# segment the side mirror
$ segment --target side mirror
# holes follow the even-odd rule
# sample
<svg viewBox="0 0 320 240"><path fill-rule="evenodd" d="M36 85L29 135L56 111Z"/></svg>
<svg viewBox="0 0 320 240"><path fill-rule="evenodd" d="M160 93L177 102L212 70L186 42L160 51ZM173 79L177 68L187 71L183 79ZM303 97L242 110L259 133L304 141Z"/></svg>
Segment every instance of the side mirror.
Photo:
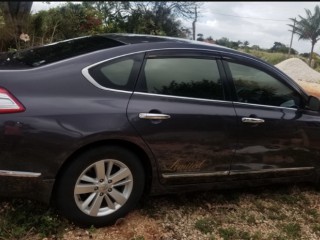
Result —
<svg viewBox="0 0 320 240"><path fill-rule="evenodd" d="M313 96L309 96L307 104L307 106L310 110L315 111L319 111L320 109L320 100L317 98Z"/></svg>

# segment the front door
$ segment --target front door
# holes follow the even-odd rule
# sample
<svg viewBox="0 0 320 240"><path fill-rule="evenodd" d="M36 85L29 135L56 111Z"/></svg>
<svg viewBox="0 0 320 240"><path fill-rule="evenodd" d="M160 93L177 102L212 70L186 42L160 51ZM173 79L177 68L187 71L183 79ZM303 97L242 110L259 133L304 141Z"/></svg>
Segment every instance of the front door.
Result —
<svg viewBox="0 0 320 240"><path fill-rule="evenodd" d="M239 142L236 152L236 157L233 162L231 168L231 174L237 174L252 173L252 176L259 174L274 177L302 175L312 173L316 162L319 157L319 147L315 147L314 141L319 142L320 138L320 127L312 127L312 119L304 108L304 101L298 91L284 81L278 76L254 66L249 63L245 64L235 61L229 60L224 62L229 76L233 81L236 95L236 100L234 105L239 125ZM310 135L312 128L318 132L318 138L316 134Z"/></svg>

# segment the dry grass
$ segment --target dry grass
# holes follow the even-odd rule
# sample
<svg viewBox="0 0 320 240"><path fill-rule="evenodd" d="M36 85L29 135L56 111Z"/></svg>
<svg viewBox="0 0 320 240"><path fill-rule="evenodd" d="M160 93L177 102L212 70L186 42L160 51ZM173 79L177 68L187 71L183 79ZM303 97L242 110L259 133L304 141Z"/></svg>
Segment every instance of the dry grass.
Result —
<svg viewBox="0 0 320 240"><path fill-rule="evenodd" d="M199 239L255 239L259 240L288 239L320 239L320 193L311 186L307 185L297 186L271 186L267 188L261 188L220 191L213 191L146 198L137 209L133 211L126 217L118 221L116 225L97 229L93 228L86 229L78 228L62 219L56 219L55 225L58 231L54 234L40 234L36 226L29 225L30 229L24 230L29 234L14 237L6 236L0 231L0 239L57 239L104 239L109 240L120 239L144 240ZM3 201L0 206L7 206L2 212L0 223L3 223L8 213L18 206L8 207L13 204ZM32 220L33 215L29 215L20 225ZM64 224L62 228L58 228L58 223ZM5 231L15 231L14 227ZM38 208L34 202L34 209ZM42 214L46 214L46 209Z"/></svg>

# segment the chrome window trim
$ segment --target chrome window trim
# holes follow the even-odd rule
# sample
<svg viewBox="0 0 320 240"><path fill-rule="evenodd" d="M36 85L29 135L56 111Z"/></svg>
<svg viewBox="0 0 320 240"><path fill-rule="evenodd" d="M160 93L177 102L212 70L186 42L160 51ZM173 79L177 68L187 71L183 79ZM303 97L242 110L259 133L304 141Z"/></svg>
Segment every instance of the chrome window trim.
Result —
<svg viewBox="0 0 320 240"><path fill-rule="evenodd" d="M134 92L134 94L140 95L153 96L162 97L175 98L180 99L193 100L200 101L213 102L228 103L232 103L231 101L221 100L208 99L202 98L183 97L183 96L166 95L162 94L149 93L141 92Z"/></svg>
<svg viewBox="0 0 320 240"><path fill-rule="evenodd" d="M41 176L41 173L30 172L18 171L2 170L0 170L0 178L1 176L4 177L21 177L32 178L36 178Z"/></svg>
<svg viewBox="0 0 320 240"><path fill-rule="evenodd" d="M132 94L132 91L120 90L111 88L107 88L101 85L92 78L88 71L88 67L87 67L83 69L82 68L82 73L85 78L92 84L96 87L100 89L114 92L127 93ZM92 67L91 65L90 67Z"/></svg>
<svg viewBox="0 0 320 240"><path fill-rule="evenodd" d="M193 48L163 48L159 49L152 49L134 52L126 54L124 54L104 60L98 62L90 65L82 69L82 73L85 78L91 83L95 86L100 89L114 92L127 93L132 94L133 92L133 91L118 90L119 89L108 88L101 85L94 80L89 73L89 68L93 67L102 63L108 62L116 59L119 58L136 54L162 50L164 51L169 50L190 50L207 51L216 53L221 54L219 53L224 53L223 51L207 49ZM217 100L212 99L196 98L178 96L158 94L150 93L139 92L135 92L133 93L137 94L142 95L156 96L174 98L193 100L205 101L216 102L227 103L231 103L231 101ZM270 108L287 109L292 110L296 110L298 109L277 106L265 105L247 103L237 102L232 102L234 103L243 105L246 104L254 106L261 106ZM263 64L267 66L264 62L261 62L255 59L239 54L227 52L229 54L246 58Z"/></svg>
<svg viewBox="0 0 320 240"><path fill-rule="evenodd" d="M295 108L291 108L278 106L266 105L257 104L247 103L234 101L233 103L235 104L244 105L248 105L260 107L275 108L280 109L284 109L296 111L299 109Z"/></svg>
<svg viewBox="0 0 320 240"><path fill-rule="evenodd" d="M155 51L177 50L190 50L195 51L193 50L200 51L208 51L214 53L220 54L225 52L220 50L207 49L203 48L157 48L153 49L150 49L133 52L121 55L104 60L98 62L90 65L86 67L81 70L83 76L92 84L100 89L109 91L125 93L131 93L134 91L128 91L115 89L111 88L107 88L101 85L94 80L89 73L89 69L93 67L102 63L108 62L119 58L132 55L141 53L145 53ZM266 64L257 60L240 54L232 53L227 52L227 54L229 54L246 58L263 64L267 66Z"/></svg>

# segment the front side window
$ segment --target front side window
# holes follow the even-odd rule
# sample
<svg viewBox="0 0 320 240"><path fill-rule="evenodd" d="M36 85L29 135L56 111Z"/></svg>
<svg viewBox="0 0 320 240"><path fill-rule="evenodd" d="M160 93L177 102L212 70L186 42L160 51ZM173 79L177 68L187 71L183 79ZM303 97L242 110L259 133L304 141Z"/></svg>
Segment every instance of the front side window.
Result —
<svg viewBox="0 0 320 240"><path fill-rule="evenodd" d="M261 70L249 66L231 62L229 62L228 65L231 72L237 95L239 102L250 103L255 104L277 106L282 107L297 108L300 104L300 95L277 79Z"/></svg>
<svg viewBox="0 0 320 240"><path fill-rule="evenodd" d="M178 58L159 58L147 59L146 62L142 78L140 80L144 83L140 90L150 93L158 94L207 99L214 99L219 100L224 99L223 87L216 60L212 59L189 58L187 57L182 58L176 57Z"/></svg>

